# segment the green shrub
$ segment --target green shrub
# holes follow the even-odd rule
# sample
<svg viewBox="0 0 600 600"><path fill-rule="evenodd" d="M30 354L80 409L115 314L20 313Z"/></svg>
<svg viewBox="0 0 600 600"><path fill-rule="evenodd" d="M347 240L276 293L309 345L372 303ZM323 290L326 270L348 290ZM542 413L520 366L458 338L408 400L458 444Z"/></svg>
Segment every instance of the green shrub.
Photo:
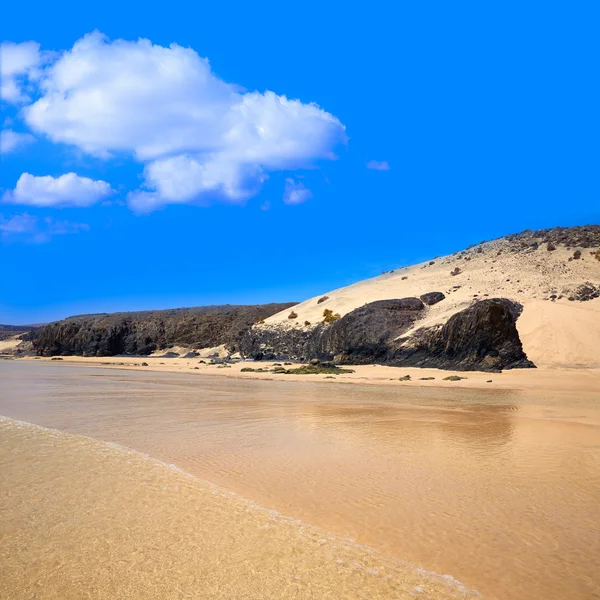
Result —
<svg viewBox="0 0 600 600"><path fill-rule="evenodd" d="M288 319L295 319L299 316L293 311L292 310L288 316Z"/></svg>
<svg viewBox="0 0 600 600"><path fill-rule="evenodd" d="M292 369L286 369L274 371L274 373L285 374L296 374L300 375L304 374L308 375L319 374L333 375L337 374L354 373L355 371L351 369L341 368L331 363L323 363L316 365L308 365Z"/></svg>
<svg viewBox="0 0 600 600"><path fill-rule="evenodd" d="M325 295L324 294L317 302L317 304L324 302L329 299L329 296Z"/></svg>
<svg viewBox="0 0 600 600"><path fill-rule="evenodd" d="M449 381L459 381L467 378L465 377L458 376L454 375L449 376L442 379L444 380Z"/></svg>
<svg viewBox="0 0 600 600"><path fill-rule="evenodd" d="M399 378L399 381L411 381L411 377L410 375L406 375L404 376Z"/></svg>

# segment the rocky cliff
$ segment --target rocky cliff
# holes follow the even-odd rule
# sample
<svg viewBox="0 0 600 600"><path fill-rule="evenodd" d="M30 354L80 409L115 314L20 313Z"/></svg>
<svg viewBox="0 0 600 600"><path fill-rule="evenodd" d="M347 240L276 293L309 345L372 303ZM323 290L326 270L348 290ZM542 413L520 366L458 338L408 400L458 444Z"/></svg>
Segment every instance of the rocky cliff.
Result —
<svg viewBox="0 0 600 600"><path fill-rule="evenodd" d="M481 300L455 314L443 325L419 328L410 335L402 336L420 319L425 317L428 309L421 299L412 297L394 300L378 301L364 305L330 324L322 324L309 331L287 328L253 328L244 335L240 343L241 352L254 360L293 359L306 361L315 358L335 361L341 364L364 364L375 363L393 366L411 366L463 370L497 371L502 369L535 367L525 354L516 327L516 321L521 311L520 305L503 298Z"/></svg>
<svg viewBox="0 0 600 600"><path fill-rule="evenodd" d="M224 344L230 351L235 352L243 335L254 324L280 311L292 307L293 303L242 306L231 305L151 311L88 315L72 317L46 325L37 330L32 341L36 353L43 356L62 355L104 356L121 355L144 355L176 345L197 348L213 347Z"/></svg>

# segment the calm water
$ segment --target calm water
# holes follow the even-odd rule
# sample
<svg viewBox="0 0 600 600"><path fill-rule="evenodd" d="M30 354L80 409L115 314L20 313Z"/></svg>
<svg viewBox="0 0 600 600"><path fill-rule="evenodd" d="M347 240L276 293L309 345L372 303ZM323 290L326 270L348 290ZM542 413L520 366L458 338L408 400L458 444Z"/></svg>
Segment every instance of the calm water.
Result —
<svg viewBox="0 0 600 600"><path fill-rule="evenodd" d="M487 392L257 381L6 361L0 363L0 413L11 419L0 420L0 598L465 598L475 589L488 599L600 599L600 398L538 397ZM43 426L50 430L19 423L15 419Z"/></svg>

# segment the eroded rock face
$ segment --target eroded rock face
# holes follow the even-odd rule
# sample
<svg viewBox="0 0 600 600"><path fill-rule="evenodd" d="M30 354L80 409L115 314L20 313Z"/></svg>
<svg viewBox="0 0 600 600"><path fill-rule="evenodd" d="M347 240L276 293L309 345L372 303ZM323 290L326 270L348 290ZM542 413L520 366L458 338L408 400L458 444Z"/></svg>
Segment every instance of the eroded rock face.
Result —
<svg viewBox="0 0 600 600"><path fill-rule="evenodd" d="M453 315L444 325L420 329L409 336L402 337L428 310L418 297L405 299L377 301L356 309L330 325L321 324L311 331L286 328L263 327L251 329L240 342L242 355L257 359L329 360L333 358L340 364L362 364L375 363L393 366L412 366L459 370L472 370L497 371L502 369L535 367L525 356L516 326L516 321L521 311L521 306L506 299L498 298L478 301L470 307Z"/></svg>
<svg viewBox="0 0 600 600"><path fill-rule="evenodd" d="M411 328L425 309L423 302L417 298L410 297L405 299L383 300L370 303L351 311L322 332L315 347L311 349L313 354L325 357L335 357L337 361L354 364L363 364L386 361L393 340Z"/></svg>
<svg viewBox="0 0 600 600"><path fill-rule="evenodd" d="M44 326L35 331L32 340L37 355L81 355L86 356L143 355L175 345L203 348L224 344L233 352L237 350L240 339L249 328L261 319L294 305L290 303L249 306L234 306L230 305L153 311L91 315L73 317Z"/></svg>
<svg viewBox="0 0 600 600"><path fill-rule="evenodd" d="M400 340L393 356L388 360L388 364L460 370L493 370L536 367L527 358L523 350L516 326L516 321L522 309L520 305L507 299L495 298L480 301L468 308L455 314L442 326L420 330L408 340Z"/></svg>

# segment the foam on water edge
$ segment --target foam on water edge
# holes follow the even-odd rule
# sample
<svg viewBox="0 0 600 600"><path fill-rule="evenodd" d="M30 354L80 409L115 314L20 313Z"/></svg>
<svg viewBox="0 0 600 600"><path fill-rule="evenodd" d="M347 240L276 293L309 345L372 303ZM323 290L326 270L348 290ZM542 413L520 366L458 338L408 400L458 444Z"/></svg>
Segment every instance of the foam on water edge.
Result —
<svg viewBox="0 0 600 600"><path fill-rule="evenodd" d="M320 536L319 543L328 544L334 549L343 543L349 544L363 552L372 556L382 556L381 552L369 546L360 543L349 537L342 537L305 522L292 516L286 515L276 510L264 507L240 495L194 475L175 465L114 442L108 442L87 436L64 432L25 421L14 419L0 415L0 424L16 430L36 431L51 439L69 438L90 442L89 450L100 455L112 454L137 460L141 459L154 468L167 469L190 481L201 485L214 496L227 498L243 505L248 509L261 512L271 519L293 523L300 535L307 537L306 533L312 533L314 538ZM481 594L475 590L467 587L451 575L439 573L425 569L407 561L385 555L387 559L406 569L409 569L425 579L442 584L471 597L482 598ZM353 567L374 576L381 575L377 569L367 568L355 559ZM413 592L420 594L424 590L416 585ZM336 559L343 564L344 559ZM393 577L388 574L386 578Z"/></svg>

